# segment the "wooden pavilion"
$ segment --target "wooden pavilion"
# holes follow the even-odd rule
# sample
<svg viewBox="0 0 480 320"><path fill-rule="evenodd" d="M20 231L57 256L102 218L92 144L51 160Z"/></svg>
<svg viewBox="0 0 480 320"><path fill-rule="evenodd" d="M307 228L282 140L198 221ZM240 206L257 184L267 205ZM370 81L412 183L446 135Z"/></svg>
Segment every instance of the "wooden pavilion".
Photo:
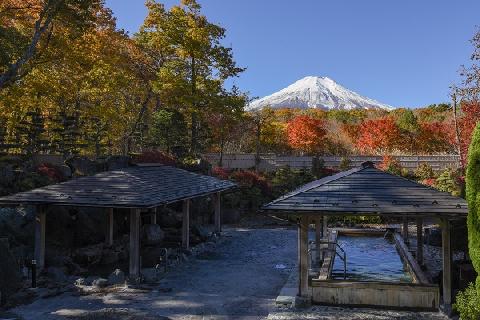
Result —
<svg viewBox="0 0 480 320"><path fill-rule="evenodd" d="M104 208L108 226L106 237L107 243L112 244L113 240L113 232L114 208L125 208L130 209L130 239L129 274L131 279L138 279L140 272L140 231L141 213L145 212L156 217L156 208L180 201L183 203L182 247L189 248L189 240L190 200L199 197L213 195L215 212L214 217L216 233L221 231L221 214L220 205L221 193L237 186L230 181L220 180L213 177L197 174L173 167L160 165L149 165L124 168L120 170L103 172L92 176L83 177L29 191L0 198L0 205L32 205L36 207L35 244L35 250L34 255L39 269L43 269L45 264L46 214L48 206L96 207Z"/></svg>
<svg viewBox="0 0 480 320"><path fill-rule="evenodd" d="M404 178L390 174L375 168L372 162L365 162L362 166L314 181L264 206L263 210L271 212L297 215L299 219L298 231L299 269L299 296L309 299L312 292L309 282L308 259L308 233L310 222L315 224L316 245L319 250L322 227L326 228L326 219L330 216L366 216L370 215L400 218L404 218L404 232L406 219L415 219L417 226L417 238L416 259L423 259L423 248L422 227L424 218L437 218L441 220L442 234L443 280L443 302L448 308L452 302L452 260L451 237L451 221L455 219L465 219L468 212L467 204L465 200L420 184Z"/></svg>

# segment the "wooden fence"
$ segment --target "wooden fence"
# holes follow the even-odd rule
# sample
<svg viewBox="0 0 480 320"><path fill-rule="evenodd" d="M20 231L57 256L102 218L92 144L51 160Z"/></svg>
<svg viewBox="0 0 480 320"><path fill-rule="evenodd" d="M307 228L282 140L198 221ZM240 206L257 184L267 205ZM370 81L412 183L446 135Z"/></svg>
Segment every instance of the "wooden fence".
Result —
<svg viewBox="0 0 480 320"><path fill-rule="evenodd" d="M458 168L460 163L460 158L456 155L432 155L428 156L393 156L401 165L401 166L410 170L414 170L422 163L427 163L436 171L448 168ZM272 154L261 154L258 166L259 170L264 171L273 171L280 167L288 166L295 169L311 169L313 157L307 156L279 156ZM228 154L223 155L222 166L229 169L246 169L255 167L255 154ZM365 161L371 161L376 164L382 161L382 156L348 156L352 167L358 166ZM325 167L339 168L341 162L344 157L332 156L318 157L323 159ZM210 153L204 155L204 158L214 166L217 166L219 162L219 154Z"/></svg>

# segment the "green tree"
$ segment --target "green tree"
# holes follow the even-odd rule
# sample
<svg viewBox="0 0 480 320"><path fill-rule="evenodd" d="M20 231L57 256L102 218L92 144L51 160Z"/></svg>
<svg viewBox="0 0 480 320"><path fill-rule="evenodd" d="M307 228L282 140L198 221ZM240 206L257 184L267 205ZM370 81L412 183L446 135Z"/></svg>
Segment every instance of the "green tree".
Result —
<svg viewBox="0 0 480 320"><path fill-rule="evenodd" d="M181 5L173 6L168 12L163 5L153 0L149 0L145 3L149 11L147 18L136 37L143 46L156 52L163 58L154 83L155 91L161 96L164 103L171 107L181 106L185 115L189 118L190 134L190 149L193 154L198 152L199 143L198 134L201 130L201 116L207 114L212 106L212 101L222 90L223 82L227 79L238 75L244 69L237 67L233 59L232 50L222 45L221 41L225 35L225 29L208 21L206 17L201 14L201 6L194 0L182 0Z"/></svg>
<svg viewBox="0 0 480 320"><path fill-rule="evenodd" d="M400 130L402 135L405 137L409 144L409 150L412 154L416 152L416 143L420 130L420 126L417 117L411 109L403 109L400 114L397 120L397 124Z"/></svg>
<svg viewBox="0 0 480 320"><path fill-rule="evenodd" d="M468 219L469 249L471 259L478 274L480 274L480 125L477 125L473 135L472 141L469 148L468 163L466 175L466 192L469 209ZM478 276L476 286L478 291L480 289L480 277Z"/></svg>
<svg viewBox="0 0 480 320"><path fill-rule="evenodd" d="M469 247L469 254L477 274L480 274L480 124L477 125L469 148L467 169L466 174L466 193L469 209L467 220ZM457 295L457 300L454 308L459 312L462 319L473 320L480 318L480 275L476 280L476 284L471 284L465 291L461 292Z"/></svg>
<svg viewBox="0 0 480 320"><path fill-rule="evenodd" d="M187 127L183 115L177 110L171 110L161 109L153 114L152 119L152 123L150 131L150 141L153 146L160 147L168 153L170 153L174 147L179 148L185 146L187 139Z"/></svg>

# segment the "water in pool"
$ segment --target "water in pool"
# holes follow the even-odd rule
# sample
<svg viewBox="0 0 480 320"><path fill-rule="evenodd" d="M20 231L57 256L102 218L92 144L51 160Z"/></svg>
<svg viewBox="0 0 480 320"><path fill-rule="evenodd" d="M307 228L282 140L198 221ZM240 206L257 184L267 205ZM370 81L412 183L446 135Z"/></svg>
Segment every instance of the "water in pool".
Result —
<svg viewBox="0 0 480 320"><path fill-rule="evenodd" d="M404 266L393 242L382 237L366 236L338 236L338 244L345 250L347 257L347 279L361 281L377 281L400 282L412 282L411 276L405 270ZM343 261L337 256L335 260L332 276L335 279L343 279Z"/></svg>

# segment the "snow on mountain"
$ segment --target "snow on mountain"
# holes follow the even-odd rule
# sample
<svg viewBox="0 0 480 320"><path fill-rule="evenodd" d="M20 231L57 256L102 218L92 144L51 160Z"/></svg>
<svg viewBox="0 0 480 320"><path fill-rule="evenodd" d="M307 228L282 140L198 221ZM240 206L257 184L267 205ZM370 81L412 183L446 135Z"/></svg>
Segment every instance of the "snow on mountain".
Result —
<svg viewBox="0 0 480 320"><path fill-rule="evenodd" d="M347 110L359 108L364 109L384 109L391 110L393 107L360 95L340 85L333 80L327 77L322 77L308 76L273 94L251 102L247 109L250 110L260 109L266 106L274 108L281 108L285 107L306 109L307 108L334 109L345 109Z"/></svg>

